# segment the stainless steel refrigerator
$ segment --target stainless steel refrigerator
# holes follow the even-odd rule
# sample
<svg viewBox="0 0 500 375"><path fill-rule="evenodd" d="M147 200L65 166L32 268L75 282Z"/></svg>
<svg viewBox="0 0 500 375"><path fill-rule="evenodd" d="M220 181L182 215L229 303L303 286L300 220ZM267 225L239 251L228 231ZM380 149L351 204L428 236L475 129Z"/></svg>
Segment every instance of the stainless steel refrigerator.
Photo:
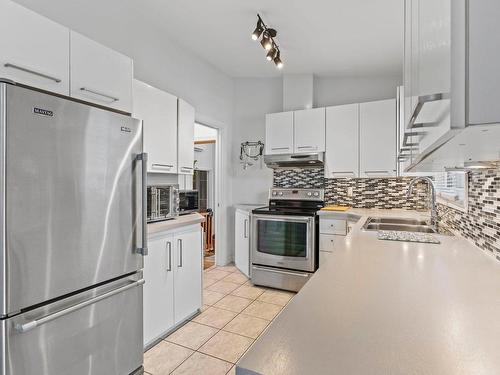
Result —
<svg viewBox="0 0 500 375"><path fill-rule="evenodd" d="M69 375L126 374L142 372L143 353L142 324L142 283L143 253L147 251L144 208L145 186L145 155L142 148L142 122L125 115L7 82L0 82L0 241L1 375Z"/></svg>

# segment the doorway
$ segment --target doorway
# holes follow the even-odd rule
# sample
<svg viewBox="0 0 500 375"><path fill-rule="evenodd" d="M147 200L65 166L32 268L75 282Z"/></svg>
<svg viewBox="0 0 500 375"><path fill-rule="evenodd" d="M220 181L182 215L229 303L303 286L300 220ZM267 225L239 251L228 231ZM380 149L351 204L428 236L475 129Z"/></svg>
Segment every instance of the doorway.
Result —
<svg viewBox="0 0 500 375"><path fill-rule="evenodd" d="M205 220L203 224L204 240L204 270L215 265L216 239L215 227L216 203L216 170L218 130L199 123L195 123L195 146L195 156L193 180L193 189L198 191L199 201L199 213L204 216Z"/></svg>

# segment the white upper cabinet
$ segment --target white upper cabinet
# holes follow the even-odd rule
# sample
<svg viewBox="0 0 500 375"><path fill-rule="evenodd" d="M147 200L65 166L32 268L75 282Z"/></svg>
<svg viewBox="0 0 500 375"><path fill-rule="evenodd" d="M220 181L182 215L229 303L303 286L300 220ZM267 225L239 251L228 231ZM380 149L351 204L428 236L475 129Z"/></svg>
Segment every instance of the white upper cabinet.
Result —
<svg viewBox="0 0 500 375"><path fill-rule="evenodd" d="M290 154L294 152L294 112L282 112L280 113L266 114L266 131L265 152L267 155L280 154Z"/></svg>
<svg viewBox="0 0 500 375"><path fill-rule="evenodd" d="M360 177L387 177L396 176L396 103L395 99L380 101L361 103L359 106L359 120L360 128L359 132L360 146Z"/></svg>
<svg viewBox="0 0 500 375"><path fill-rule="evenodd" d="M83 100L130 113L132 112L132 97L133 63L132 59L117 52L75 32L71 31L71 96Z"/></svg>
<svg viewBox="0 0 500 375"><path fill-rule="evenodd" d="M143 120L143 137L144 151L148 153L148 172L155 173L177 173L177 98L172 95L151 86L138 80L134 80L133 89L133 117Z"/></svg>
<svg viewBox="0 0 500 375"><path fill-rule="evenodd" d="M313 109L299 110L294 112L294 153L325 152L325 108L315 108Z"/></svg>
<svg viewBox="0 0 500 375"><path fill-rule="evenodd" d="M343 105L326 108L326 143L325 166L325 178L350 178L359 176L359 104L355 104Z"/></svg>
<svg viewBox="0 0 500 375"><path fill-rule="evenodd" d="M69 95L69 29L64 27L9 0L0 0L0 77L9 79L24 84L64 95Z"/></svg>
<svg viewBox="0 0 500 375"><path fill-rule="evenodd" d="M194 108L188 103L181 99L178 99L178 174L193 174L194 168L194 132L195 112Z"/></svg>

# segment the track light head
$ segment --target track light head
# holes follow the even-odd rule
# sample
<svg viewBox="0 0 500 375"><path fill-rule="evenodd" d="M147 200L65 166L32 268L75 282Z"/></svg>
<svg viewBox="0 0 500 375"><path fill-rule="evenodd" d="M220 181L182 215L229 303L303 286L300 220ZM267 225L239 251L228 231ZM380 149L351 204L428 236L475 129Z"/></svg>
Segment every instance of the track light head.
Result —
<svg viewBox="0 0 500 375"><path fill-rule="evenodd" d="M258 20L257 25L251 36L254 41L258 40L262 34L264 30L264 25L263 27L262 21Z"/></svg>
<svg viewBox="0 0 500 375"><path fill-rule="evenodd" d="M275 57L274 58L274 62L276 66L278 69L282 69L283 67L283 63L281 59L280 58L280 51L278 50Z"/></svg>
<svg viewBox="0 0 500 375"><path fill-rule="evenodd" d="M267 31L265 31L262 38L261 43L262 47L266 50L269 51L272 47L272 41Z"/></svg>
<svg viewBox="0 0 500 375"><path fill-rule="evenodd" d="M270 61L274 60L275 57L277 52L276 47L275 48L274 44L267 54L266 57L267 60Z"/></svg>

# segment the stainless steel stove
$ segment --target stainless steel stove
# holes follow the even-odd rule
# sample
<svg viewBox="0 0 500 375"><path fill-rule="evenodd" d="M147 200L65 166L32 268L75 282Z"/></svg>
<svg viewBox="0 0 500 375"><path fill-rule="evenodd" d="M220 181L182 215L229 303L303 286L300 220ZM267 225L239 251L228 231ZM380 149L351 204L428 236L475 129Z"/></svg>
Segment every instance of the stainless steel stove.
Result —
<svg viewBox="0 0 500 375"><path fill-rule="evenodd" d="M319 218L317 213L324 205L324 189L294 189L272 188L269 194L269 206L253 210L251 222L251 279L254 284L288 290L297 291L302 287L316 270L318 266L319 246Z"/></svg>

